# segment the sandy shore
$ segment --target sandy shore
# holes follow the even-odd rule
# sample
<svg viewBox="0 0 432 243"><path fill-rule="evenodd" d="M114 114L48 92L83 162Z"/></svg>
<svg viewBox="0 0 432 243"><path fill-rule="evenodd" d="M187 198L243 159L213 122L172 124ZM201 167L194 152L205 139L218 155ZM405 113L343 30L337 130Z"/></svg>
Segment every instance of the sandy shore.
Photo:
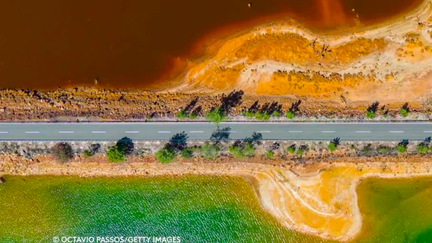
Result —
<svg viewBox="0 0 432 243"><path fill-rule="evenodd" d="M85 177L104 176L168 176L197 175L218 175L241 176L248 178L255 187L257 196L263 208L277 219L282 224L291 229L302 232L317 235L324 238L345 241L352 239L361 232L362 224L362 216L358 206L358 199L356 189L360 182L370 177L395 178L402 178L420 176L432 176L430 169L430 162L426 159L415 160L411 158L401 159L397 162L366 162L360 159L346 163L339 161L332 163L314 163L306 165L283 164L279 163L255 163L237 162L231 160L215 162L203 161L198 159L193 162L187 162L181 161L166 165L158 163L151 159L145 161L116 164L105 162L93 162L99 159L94 157L91 161L77 161L66 164L53 163L49 156L41 156L33 161L22 160L18 163L9 161L17 160L16 156L8 156L2 155L0 166L0 173L20 175L76 175ZM101 157L99 161L104 161Z"/></svg>

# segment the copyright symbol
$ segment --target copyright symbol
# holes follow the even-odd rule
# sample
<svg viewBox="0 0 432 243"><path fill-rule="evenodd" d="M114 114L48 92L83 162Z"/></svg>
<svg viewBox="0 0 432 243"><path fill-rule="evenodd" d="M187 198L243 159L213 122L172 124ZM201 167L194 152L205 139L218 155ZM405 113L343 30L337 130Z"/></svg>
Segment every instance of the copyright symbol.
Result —
<svg viewBox="0 0 432 243"><path fill-rule="evenodd" d="M53 237L53 242L55 243L59 242L59 237L55 236L57 237Z"/></svg>

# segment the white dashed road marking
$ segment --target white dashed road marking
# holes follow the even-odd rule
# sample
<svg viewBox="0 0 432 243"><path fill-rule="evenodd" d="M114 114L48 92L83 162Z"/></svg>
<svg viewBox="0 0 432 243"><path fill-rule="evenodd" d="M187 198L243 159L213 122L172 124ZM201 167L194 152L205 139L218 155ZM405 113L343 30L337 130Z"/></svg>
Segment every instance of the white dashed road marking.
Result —
<svg viewBox="0 0 432 243"><path fill-rule="evenodd" d="M190 131L190 133L203 133L203 131Z"/></svg>
<svg viewBox="0 0 432 243"><path fill-rule="evenodd" d="M137 134L140 132L138 131L125 131L125 133L130 134Z"/></svg>
<svg viewBox="0 0 432 243"><path fill-rule="evenodd" d="M404 131L389 131L389 133L404 133Z"/></svg>
<svg viewBox="0 0 432 243"><path fill-rule="evenodd" d="M322 131L322 133L335 133L335 131Z"/></svg>
<svg viewBox="0 0 432 243"><path fill-rule="evenodd" d="M59 131L60 134L72 134L75 132L73 131Z"/></svg>
<svg viewBox="0 0 432 243"><path fill-rule="evenodd" d="M27 131L24 133L29 134L38 134L41 132L37 131Z"/></svg>
<svg viewBox="0 0 432 243"><path fill-rule="evenodd" d="M168 134L166 133L171 133L171 131L158 131L158 133L163 133Z"/></svg>
<svg viewBox="0 0 432 243"><path fill-rule="evenodd" d="M107 132L105 131L92 131L92 133L97 134L104 134Z"/></svg>
<svg viewBox="0 0 432 243"><path fill-rule="evenodd" d="M371 131L356 131L356 133L371 133Z"/></svg>

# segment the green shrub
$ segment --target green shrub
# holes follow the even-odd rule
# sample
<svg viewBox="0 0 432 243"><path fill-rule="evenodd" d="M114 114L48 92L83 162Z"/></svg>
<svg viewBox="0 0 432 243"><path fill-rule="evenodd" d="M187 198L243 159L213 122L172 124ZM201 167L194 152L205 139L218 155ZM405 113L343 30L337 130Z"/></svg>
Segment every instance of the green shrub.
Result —
<svg viewBox="0 0 432 243"><path fill-rule="evenodd" d="M246 157L253 157L255 154L256 150L252 143L250 142L246 142L244 149L244 153Z"/></svg>
<svg viewBox="0 0 432 243"><path fill-rule="evenodd" d="M279 116L280 115L280 111L279 110L275 110L272 115L275 116Z"/></svg>
<svg viewBox="0 0 432 243"><path fill-rule="evenodd" d="M121 149L116 145L109 147L106 154L107 154L108 160L111 162L121 162L125 161L126 157L126 155L125 151Z"/></svg>
<svg viewBox="0 0 432 243"><path fill-rule="evenodd" d="M175 159L176 155L175 151L166 147L165 147L156 153L155 154L156 159L160 162L166 164L171 162Z"/></svg>
<svg viewBox="0 0 432 243"><path fill-rule="evenodd" d="M205 159L207 159L211 160L216 158L219 154L220 149L219 146L210 144L209 142L205 142L203 146L201 147L200 151L202 155Z"/></svg>
<svg viewBox="0 0 432 243"><path fill-rule="evenodd" d="M235 146L233 145L229 147L229 150L232 155L236 158L253 157L255 154L256 150L252 143L250 142L246 142L244 145L244 147L239 146Z"/></svg>
<svg viewBox="0 0 432 243"><path fill-rule="evenodd" d="M336 151L337 150L337 146L334 142L330 142L329 146L328 144L328 149L332 152Z"/></svg>
<svg viewBox="0 0 432 243"><path fill-rule="evenodd" d="M266 113L268 112L260 112L256 113L256 119L259 120L268 120L270 119L270 115L268 114Z"/></svg>
<svg viewBox="0 0 432 243"><path fill-rule="evenodd" d="M429 152L429 148L426 144L422 143L418 145L417 146L417 151L422 154L425 154Z"/></svg>
<svg viewBox="0 0 432 243"><path fill-rule="evenodd" d="M289 119L294 119L295 117L295 116L294 112L290 111L289 110L286 114L286 117Z"/></svg>
<svg viewBox="0 0 432 243"><path fill-rule="evenodd" d="M407 147L402 144L399 144L397 147L397 151L400 153L404 153L407 152Z"/></svg>
<svg viewBox="0 0 432 243"><path fill-rule="evenodd" d="M181 153L181 157L183 158L187 158L185 159L189 158L192 158L193 156L193 150L191 148L188 148L184 149Z"/></svg>
<svg viewBox="0 0 432 243"><path fill-rule="evenodd" d="M189 115L189 119L194 119L198 116L194 113L190 113Z"/></svg>
<svg viewBox="0 0 432 243"><path fill-rule="evenodd" d="M213 110L208 112L205 117L211 122L218 123L223 122L227 117L224 113L221 107L218 107L214 109Z"/></svg>
<svg viewBox="0 0 432 243"><path fill-rule="evenodd" d="M232 154L234 158L236 158L240 159L245 157L245 155L241 147L237 146L230 146L229 149L230 153Z"/></svg>
<svg viewBox="0 0 432 243"><path fill-rule="evenodd" d="M177 113L177 118L182 119L186 118L187 116L186 111L185 110L181 110L181 111Z"/></svg>
<svg viewBox="0 0 432 243"><path fill-rule="evenodd" d="M272 150L268 150L267 152L266 150L265 156L270 159L272 159L274 156L274 152Z"/></svg>
<svg viewBox="0 0 432 243"><path fill-rule="evenodd" d="M372 119L376 117L376 113L374 111L370 110L369 109L366 113L366 118Z"/></svg>
<svg viewBox="0 0 432 243"><path fill-rule="evenodd" d="M255 117L255 113L248 111L246 111L245 116L248 118L254 118Z"/></svg>
<svg viewBox="0 0 432 243"><path fill-rule="evenodd" d="M409 115L409 111L407 109L403 108L402 107L399 111L399 112L403 117L407 117Z"/></svg>
<svg viewBox="0 0 432 243"><path fill-rule="evenodd" d="M296 147L295 145L291 145L291 146L287 148L287 152L293 154L295 153Z"/></svg>

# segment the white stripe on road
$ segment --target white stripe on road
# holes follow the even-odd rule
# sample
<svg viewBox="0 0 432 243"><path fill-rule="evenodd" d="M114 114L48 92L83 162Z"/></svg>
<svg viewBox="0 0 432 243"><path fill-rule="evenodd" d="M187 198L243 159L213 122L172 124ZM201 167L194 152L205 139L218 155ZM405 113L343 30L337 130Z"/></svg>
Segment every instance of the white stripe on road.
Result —
<svg viewBox="0 0 432 243"><path fill-rule="evenodd" d="M59 131L60 134L72 134L75 132L73 131Z"/></svg>
<svg viewBox="0 0 432 243"><path fill-rule="evenodd" d="M335 131L322 131L322 133L335 133Z"/></svg>
<svg viewBox="0 0 432 243"><path fill-rule="evenodd" d="M171 133L171 131L158 131L158 133L162 133L166 134L167 133Z"/></svg>
<svg viewBox="0 0 432 243"><path fill-rule="evenodd" d="M371 131L356 131L356 133L371 133Z"/></svg>
<svg viewBox="0 0 432 243"><path fill-rule="evenodd" d="M130 134L137 134L140 132L138 131L125 131L125 133Z"/></svg>
<svg viewBox="0 0 432 243"><path fill-rule="evenodd" d="M41 132L37 131L27 131L24 133L29 134L38 134Z"/></svg>
<svg viewBox="0 0 432 243"><path fill-rule="evenodd" d="M203 133L203 131L190 131L190 133Z"/></svg>
<svg viewBox="0 0 432 243"><path fill-rule="evenodd" d="M107 132L105 131L92 131L92 133L97 134L104 134Z"/></svg>
<svg viewBox="0 0 432 243"><path fill-rule="evenodd" d="M289 133L302 133L304 131L289 131Z"/></svg>
<svg viewBox="0 0 432 243"><path fill-rule="evenodd" d="M271 131L257 131L257 133L271 133Z"/></svg>
<svg viewBox="0 0 432 243"><path fill-rule="evenodd" d="M432 131L424 131L424 133L432 133Z"/></svg>
<svg viewBox="0 0 432 243"><path fill-rule="evenodd" d="M389 131L389 133L404 133L404 131Z"/></svg>
<svg viewBox="0 0 432 243"><path fill-rule="evenodd" d="M0 131L0 134L8 134L10 132L6 131Z"/></svg>

